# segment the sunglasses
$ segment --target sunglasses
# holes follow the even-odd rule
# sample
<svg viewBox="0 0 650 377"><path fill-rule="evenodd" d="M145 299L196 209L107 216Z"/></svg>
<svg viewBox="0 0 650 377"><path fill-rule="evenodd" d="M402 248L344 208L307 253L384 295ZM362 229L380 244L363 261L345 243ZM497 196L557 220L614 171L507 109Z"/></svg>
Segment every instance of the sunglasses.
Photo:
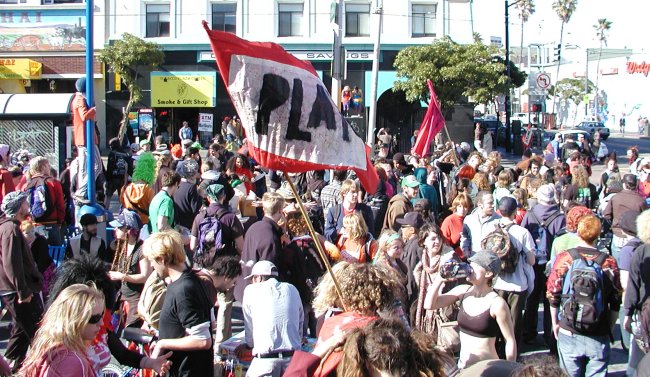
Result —
<svg viewBox="0 0 650 377"><path fill-rule="evenodd" d="M95 324L99 323L102 319L104 315L102 312L101 314L97 314L91 315L91 316L88 321L88 324Z"/></svg>

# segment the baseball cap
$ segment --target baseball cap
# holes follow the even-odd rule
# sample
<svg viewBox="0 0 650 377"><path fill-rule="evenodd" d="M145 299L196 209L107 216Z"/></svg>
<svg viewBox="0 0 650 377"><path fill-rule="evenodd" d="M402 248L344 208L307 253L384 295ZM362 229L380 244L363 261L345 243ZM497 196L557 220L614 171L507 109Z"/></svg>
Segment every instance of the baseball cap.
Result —
<svg viewBox="0 0 650 377"><path fill-rule="evenodd" d="M420 213L416 212L407 212L404 217L396 219L397 223L403 226L409 226L413 227L417 229L421 228L424 223L424 221Z"/></svg>
<svg viewBox="0 0 650 377"><path fill-rule="evenodd" d="M493 273L495 276L499 274L501 270L501 261L499 257L494 253L486 250L482 250L477 252L472 256L468 260L480 266Z"/></svg>
<svg viewBox="0 0 650 377"><path fill-rule="evenodd" d="M504 214L511 214L515 212L517 208L517 202L515 198L510 196L505 196L500 199L498 208L501 213Z"/></svg>
<svg viewBox="0 0 650 377"><path fill-rule="evenodd" d="M143 225L141 220L138 214L133 211L127 209L123 209L116 219L110 222L109 225L114 228L118 228L125 227L129 229L141 229L142 225Z"/></svg>
<svg viewBox="0 0 650 377"><path fill-rule="evenodd" d="M255 276L278 276L278 270L276 266L271 262L266 260L262 260L255 263L252 269L251 274L245 277L245 279L249 279Z"/></svg>
<svg viewBox="0 0 650 377"><path fill-rule="evenodd" d="M409 175L404 177L401 181L401 186L404 187L411 187L411 188L415 187L419 187L420 184L414 175Z"/></svg>

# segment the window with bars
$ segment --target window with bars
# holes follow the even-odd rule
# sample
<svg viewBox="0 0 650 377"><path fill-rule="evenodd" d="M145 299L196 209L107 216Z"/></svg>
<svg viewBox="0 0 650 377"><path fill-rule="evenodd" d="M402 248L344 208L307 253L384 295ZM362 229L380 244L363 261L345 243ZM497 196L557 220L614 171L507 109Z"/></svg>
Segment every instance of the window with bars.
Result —
<svg viewBox="0 0 650 377"><path fill-rule="evenodd" d="M237 3L212 3L212 30L216 30L233 33L236 33L236 19Z"/></svg>
<svg viewBox="0 0 650 377"><path fill-rule="evenodd" d="M370 36L370 4L345 4L345 32L346 36Z"/></svg>
<svg viewBox="0 0 650 377"><path fill-rule="evenodd" d="M437 4L412 4L412 10L411 14L412 18L412 37L436 37L436 18Z"/></svg>
<svg viewBox="0 0 650 377"><path fill-rule="evenodd" d="M280 37L295 36L302 36L303 8L303 3L280 3L278 6L278 23L279 21L278 33Z"/></svg>
<svg viewBox="0 0 650 377"><path fill-rule="evenodd" d="M166 37L170 36L170 4L146 4L146 38L162 37Z"/></svg>

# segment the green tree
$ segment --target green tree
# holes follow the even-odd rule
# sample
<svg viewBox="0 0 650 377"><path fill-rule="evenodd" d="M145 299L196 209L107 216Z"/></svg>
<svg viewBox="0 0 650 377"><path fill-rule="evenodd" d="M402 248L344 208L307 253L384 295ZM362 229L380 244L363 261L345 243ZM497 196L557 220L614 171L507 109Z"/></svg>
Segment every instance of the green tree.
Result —
<svg viewBox="0 0 650 377"><path fill-rule="evenodd" d="M135 103L141 100L142 96L142 92L140 87L136 83L138 79L140 69L144 69L150 71L161 65L164 61L164 54L158 44L145 41L129 33L124 33L121 39L110 45L100 52L98 60L108 66L109 71L119 75L122 81L129 90L129 99L127 105L124 109L123 116L118 134L118 137L122 140L127 131L128 123L128 115Z"/></svg>
<svg viewBox="0 0 650 377"><path fill-rule="evenodd" d="M572 16L576 9L577 5L577 0L555 0L552 6L553 9L557 14L561 21L560 39L559 44L561 49L563 41L563 33L565 24L569 22ZM556 79L559 78L560 59L558 57L556 72ZM552 113L555 113L555 100L553 100Z"/></svg>
<svg viewBox="0 0 650 377"><path fill-rule="evenodd" d="M598 114L599 107L598 94L598 90L600 71L600 65L603 47L607 45L607 40L608 34L611 28L612 22L607 20L606 18L598 19L597 24L593 26L596 31L597 38L598 38L600 43L599 52L596 71L596 97L594 102L595 106L596 114Z"/></svg>
<svg viewBox="0 0 650 377"><path fill-rule="evenodd" d="M407 100L412 101L421 100L428 103L429 95L426 83L428 78L432 81L437 95L440 101L443 112L447 112L465 96L474 98L477 103L487 103L493 100L496 95L505 93L511 88L523 85L526 79L526 75L511 63L511 84L507 82L503 58L498 56L501 51L493 46L487 46L482 43L479 36L475 34L474 43L466 45L459 44L446 37L436 41L430 45L409 47L399 52L394 63L397 75L400 80L394 83L394 90L404 90Z"/></svg>
<svg viewBox="0 0 650 377"><path fill-rule="evenodd" d="M587 78L586 84L584 79L569 78L565 78L558 81L553 87L553 85L547 90L552 99L556 96L562 100L570 101L575 104L574 120L577 118L578 107L583 100L584 96L595 91L597 86ZM585 83L586 85L586 94L585 91Z"/></svg>

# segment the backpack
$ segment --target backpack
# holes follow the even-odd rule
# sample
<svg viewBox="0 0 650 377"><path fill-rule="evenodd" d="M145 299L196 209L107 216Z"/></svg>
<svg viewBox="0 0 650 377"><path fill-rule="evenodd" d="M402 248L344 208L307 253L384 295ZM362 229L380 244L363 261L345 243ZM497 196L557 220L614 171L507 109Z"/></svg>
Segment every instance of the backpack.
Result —
<svg viewBox="0 0 650 377"><path fill-rule="evenodd" d="M167 287L164 281L157 273L153 272L148 278L143 288L138 304L138 312L143 318L145 322L155 329L159 329L160 315L166 294Z"/></svg>
<svg viewBox="0 0 650 377"><path fill-rule="evenodd" d="M535 220L535 223L531 223L528 229L532 236L535 244L536 252L536 259L538 264L547 262L549 257L553 239L549 233L548 226L558 217L562 214L559 209L546 219L546 221L541 221L534 211L530 210L529 212Z"/></svg>
<svg viewBox="0 0 650 377"><path fill-rule="evenodd" d="M107 171L112 178L124 178L128 170L129 166L126 154L120 152L110 151L108 158Z"/></svg>
<svg viewBox="0 0 650 377"><path fill-rule="evenodd" d="M501 261L501 270L505 273L511 273L515 271L520 257L520 251L515 247L510 238L508 231L513 224L503 225L505 224L498 224L495 229L491 232L482 240L481 245L482 249L491 251L499 257Z"/></svg>
<svg viewBox="0 0 650 377"><path fill-rule="evenodd" d="M223 238L223 226L220 221L221 217L227 213L228 213L226 209L221 209L211 216L208 217L207 210L204 210L204 217L199 226L199 237L198 250L194 257L194 263L201 267L207 267L211 265L219 254L222 252L225 246Z"/></svg>
<svg viewBox="0 0 650 377"><path fill-rule="evenodd" d="M568 251L573 260L564 278L562 290L561 317L565 319L570 327L581 333L590 333L597 330L605 312L604 283L604 276L602 265L608 255L600 251L595 260L586 260L575 248Z"/></svg>
<svg viewBox="0 0 650 377"><path fill-rule="evenodd" d="M313 239L309 237L310 238L302 238L293 241L290 245L295 245L296 248L300 250L301 259L304 261L304 272L308 287L311 289L315 288L319 280L326 271L326 269L319 255L317 248Z"/></svg>
<svg viewBox="0 0 650 377"><path fill-rule="evenodd" d="M46 221L54 210L54 206L50 194L49 189L46 182L49 178L38 177L31 180L26 189L27 196L30 208L30 213L35 223L38 222Z"/></svg>

